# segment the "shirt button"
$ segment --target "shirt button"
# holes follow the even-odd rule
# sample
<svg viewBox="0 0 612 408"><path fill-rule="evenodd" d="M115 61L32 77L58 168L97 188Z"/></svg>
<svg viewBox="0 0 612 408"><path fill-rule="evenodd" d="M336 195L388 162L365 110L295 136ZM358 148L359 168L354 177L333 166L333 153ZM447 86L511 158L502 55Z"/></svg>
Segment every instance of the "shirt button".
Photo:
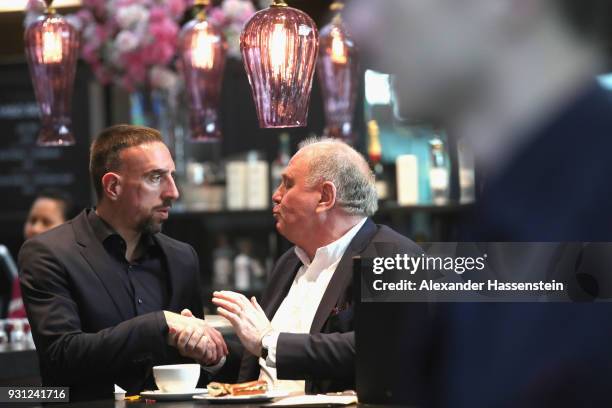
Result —
<svg viewBox="0 0 612 408"><path fill-rule="evenodd" d="M143 303L142 299L138 298L140 299L137 300L138 304L142 304Z"/></svg>

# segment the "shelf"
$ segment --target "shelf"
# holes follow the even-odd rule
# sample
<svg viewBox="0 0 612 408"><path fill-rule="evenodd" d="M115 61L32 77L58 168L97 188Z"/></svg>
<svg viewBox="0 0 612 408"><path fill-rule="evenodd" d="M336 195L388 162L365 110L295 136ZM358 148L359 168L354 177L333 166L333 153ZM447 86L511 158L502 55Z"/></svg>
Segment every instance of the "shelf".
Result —
<svg viewBox="0 0 612 408"><path fill-rule="evenodd" d="M427 204L421 205L415 205L403 206L399 205L395 202L383 202L379 204L379 209L377 213L378 214L402 212L403 213L417 212L436 213L434 214L446 213L450 214L459 213L467 211L473 207L474 203L464 203L452 202L442 205Z"/></svg>
<svg viewBox="0 0 612 408"><path fill-rule="evenodd" d="M250 210L232 211L228 210L216 211L174 211L171 213L167 223L171 224L187 222L191 223L197 220L197 225L203 226L215 230L221 230L226 229L230 230L241 229L260 229L273 230L275 225L271 209L265 210Z"/></svg>

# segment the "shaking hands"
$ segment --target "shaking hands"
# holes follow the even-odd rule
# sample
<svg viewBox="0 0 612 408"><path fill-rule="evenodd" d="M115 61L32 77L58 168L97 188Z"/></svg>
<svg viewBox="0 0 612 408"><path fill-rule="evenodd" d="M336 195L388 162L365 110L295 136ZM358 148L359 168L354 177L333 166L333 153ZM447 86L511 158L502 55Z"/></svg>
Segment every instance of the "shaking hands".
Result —
<svg viewBox="0 0 612 408"><path fill-rule="evenodd" d="M213 365L218 363L222 357L228 354L227 346L220 333L203 320L194 317L189 309L184 309L180 314L164 311L166 322L169 328L168 339L168 344L176 348L182 356L193 359L204 365Z"/></svg>
<svg viewBox="0 0 612 408"><path fill-rule="evenodd" d="M262 348L261 340L265 335L273 330L270 321L267 317L255 298L248 299L243 295L235 292L227 291L214 291L212 301L218 308L217 310L219 314L229 320L233 327L243 346L251 353L256 356L261 356Z"/></svg>

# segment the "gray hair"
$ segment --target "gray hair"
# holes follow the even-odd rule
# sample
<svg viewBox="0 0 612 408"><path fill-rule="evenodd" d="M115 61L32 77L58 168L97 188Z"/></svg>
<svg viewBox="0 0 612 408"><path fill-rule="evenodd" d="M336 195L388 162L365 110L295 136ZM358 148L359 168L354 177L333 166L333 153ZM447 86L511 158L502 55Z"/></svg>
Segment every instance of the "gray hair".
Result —
<svg viewBox="0 0 612 408"><path fill-rule="evenodd" d="M310 152L308 159L309 173L307 177L307 184L314 185L326 181L332 182L337 189L336 201L348 214L357 215L372 216L378 209L377 195L375 185L375 178L365 158L358 152L344 142L338 139L311 137L299 143L299 152Z"/></svg>

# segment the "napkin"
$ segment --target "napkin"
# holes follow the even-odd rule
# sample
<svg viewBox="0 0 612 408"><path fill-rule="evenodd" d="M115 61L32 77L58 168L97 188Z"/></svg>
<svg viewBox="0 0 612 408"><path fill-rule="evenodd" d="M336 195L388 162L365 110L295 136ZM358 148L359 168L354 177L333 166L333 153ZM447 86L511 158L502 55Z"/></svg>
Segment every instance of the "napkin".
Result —
<svg viewBox="0 0 612 408"><path fill-rule="evenodd" d="M288 397L279 400L267 406L272 407L279 407L302 406L316 407L317 406L339 406L355 404L358 402L356 395L324 395L320 394L318 395L304 395Z"/></svg>

